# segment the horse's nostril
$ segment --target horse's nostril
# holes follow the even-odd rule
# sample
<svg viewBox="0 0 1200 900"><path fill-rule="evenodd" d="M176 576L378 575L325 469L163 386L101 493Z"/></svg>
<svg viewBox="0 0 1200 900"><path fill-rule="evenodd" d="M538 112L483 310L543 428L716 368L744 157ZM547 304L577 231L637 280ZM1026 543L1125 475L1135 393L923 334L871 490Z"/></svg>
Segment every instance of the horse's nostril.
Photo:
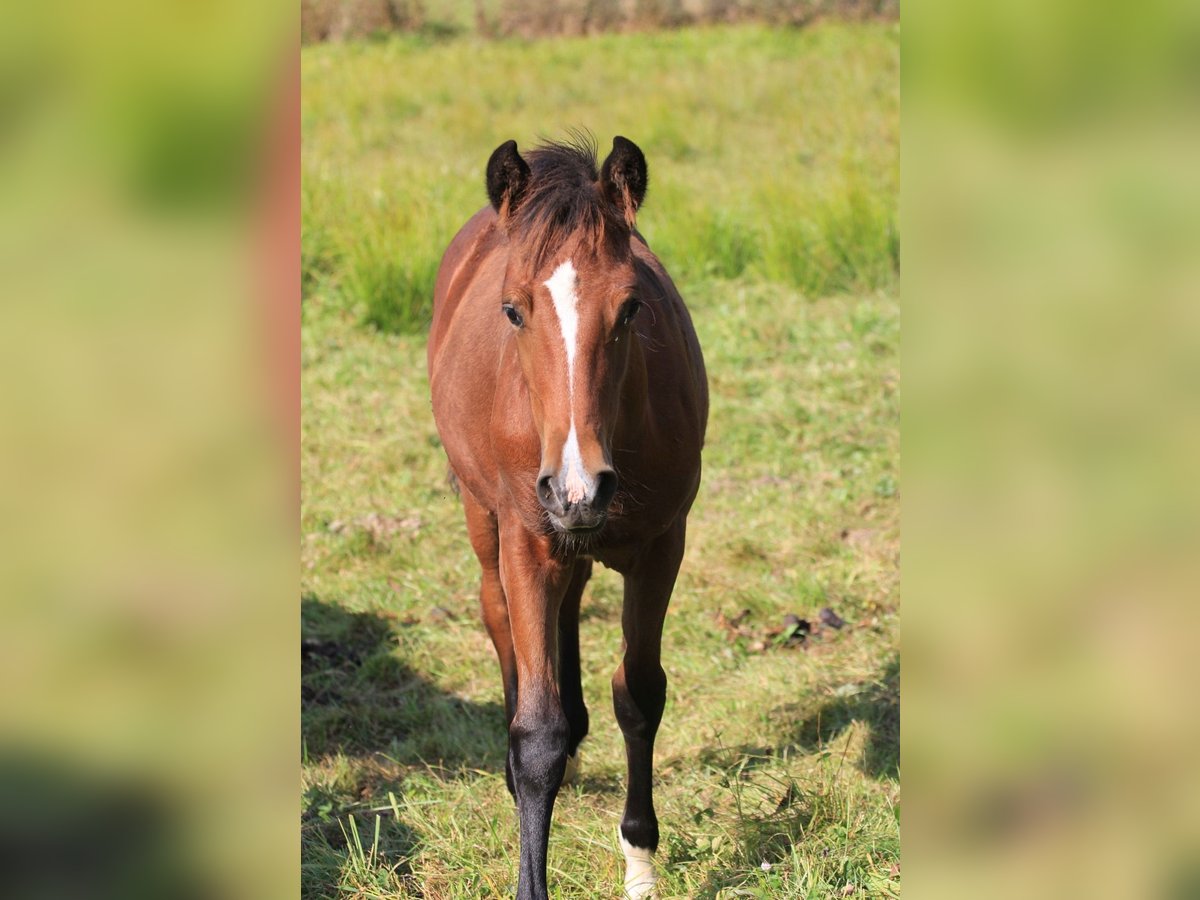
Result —
<svg viewBox="0 0 1200 900"><path fill-rule="evenodd" d="M545 508L551 509L559 504L557 504L552 482L552 475L548 474L540 476L536 485L536 492L539 500Z"/></svg>
<svg viewBox="0 0 1200 900"><path fill-rule="evenodd" d="M618 485L617 473L610 469L605 469L598 473L596 477L597 486L592 503L592 508L598 512L606 511L616 492Z"/></svg>

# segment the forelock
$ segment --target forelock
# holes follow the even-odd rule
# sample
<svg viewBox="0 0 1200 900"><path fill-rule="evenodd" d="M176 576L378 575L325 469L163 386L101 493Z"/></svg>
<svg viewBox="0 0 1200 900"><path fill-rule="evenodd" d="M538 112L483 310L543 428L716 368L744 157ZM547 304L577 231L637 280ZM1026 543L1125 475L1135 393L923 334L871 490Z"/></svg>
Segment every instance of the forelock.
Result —
<svg viewBox="0 0 1200 900"><path fill-rule="evenodd" d="M561 245L574 236L578 238L588 247L597 248L607 239L614 239L627 235L628 229L623 220L604 198L600 189L596 146L593 138L584 132L573 132L568 141L543 143L525 155L531 171L527 192L514 215L510 235L524 246L534 268L541 268Z"/></svg>

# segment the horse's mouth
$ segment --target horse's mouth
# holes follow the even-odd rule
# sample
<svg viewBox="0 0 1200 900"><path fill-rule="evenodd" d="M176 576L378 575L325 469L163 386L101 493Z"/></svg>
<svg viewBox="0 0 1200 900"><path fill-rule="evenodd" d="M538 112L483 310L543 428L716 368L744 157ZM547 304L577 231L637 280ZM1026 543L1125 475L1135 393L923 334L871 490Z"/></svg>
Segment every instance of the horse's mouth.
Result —
<svg viewBox="0 0 1200 900"><path fill-rule="evenodd" d="M565 529L566 533L574 535L587 535L597 533L605 527L605 520L602 519L596 524L588 526L574 526Z"/></svg>
<svg viewBox="0 0 1200 900"><path fill-rule="evenodd" d="M607 515L602 516L594 522L585 524L581 523L568 524L558 517L551 515L550 520L554 530L558 533L566 536L579 538L596 535L604 529L608 519Z"/></svg>

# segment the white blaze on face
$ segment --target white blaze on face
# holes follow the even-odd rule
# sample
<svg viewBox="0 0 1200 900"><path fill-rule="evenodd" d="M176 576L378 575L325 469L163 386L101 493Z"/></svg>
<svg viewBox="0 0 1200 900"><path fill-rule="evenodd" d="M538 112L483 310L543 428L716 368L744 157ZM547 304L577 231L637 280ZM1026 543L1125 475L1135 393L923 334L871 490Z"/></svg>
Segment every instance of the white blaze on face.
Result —
<svg viewBox="0 0 1200 900"><path fill-rule="evenodd" d="M624 881L624 896L633 900L640 900L640 898L652 898L657 880L652 858L652 853L649 849L636 847L627 841L618 829L619 842L626 861L626 875Z"/></svg>
<svg viewBox="0 0 1200 900"><path fill-rule="evenodd" d="M564 482L568 502L579 502L589 495L590 481L582 461L574 419L574 365L577 347L578 331L578 313L577 274L572 262L568 260L557 267L549 279L544 283L550 292L566 351L569 401L571 413L569 433L562 452L562 466L565 471Z"/></svg>

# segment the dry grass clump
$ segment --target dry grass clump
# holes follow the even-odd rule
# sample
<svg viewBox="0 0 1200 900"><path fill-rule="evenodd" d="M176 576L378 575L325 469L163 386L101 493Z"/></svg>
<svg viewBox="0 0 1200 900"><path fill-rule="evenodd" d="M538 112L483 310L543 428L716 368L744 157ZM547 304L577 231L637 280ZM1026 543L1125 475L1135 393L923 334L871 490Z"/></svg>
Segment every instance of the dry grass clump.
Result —
<svg viewBox="0 0 1200 900"><path fill-rule="evenodd" d="M549 35L576 35L610 31L634 31L680 27L691 25L758 21L776 25L803 26L822 18L834 18L856 21L878 18L897 18L899 13L899 0L566 0L502 0L498 16L490 30L495 33L526 38Z"/></svg>
<svg viewBox="0 0 1200 900"><path fill-rule="evenodd" d="M301 41L307 43L364 38L395 31L418 31L425 22L425 12L421 0L301 0Z"/></svg>
<svg viewBox="0 0 1200 900"><path fill-rule="evenodd" d="M895 19L899 14L899 0L458 0L454 3L439 4L432 14L421 0L301 0L301 36L304 43L368 38L392 32L418 32L443 36L471 30L486 38L511 37L530 39L537 37L678 28L690 25L753 22L800 27L824 18L858 21L876 18Z"/></svg>

